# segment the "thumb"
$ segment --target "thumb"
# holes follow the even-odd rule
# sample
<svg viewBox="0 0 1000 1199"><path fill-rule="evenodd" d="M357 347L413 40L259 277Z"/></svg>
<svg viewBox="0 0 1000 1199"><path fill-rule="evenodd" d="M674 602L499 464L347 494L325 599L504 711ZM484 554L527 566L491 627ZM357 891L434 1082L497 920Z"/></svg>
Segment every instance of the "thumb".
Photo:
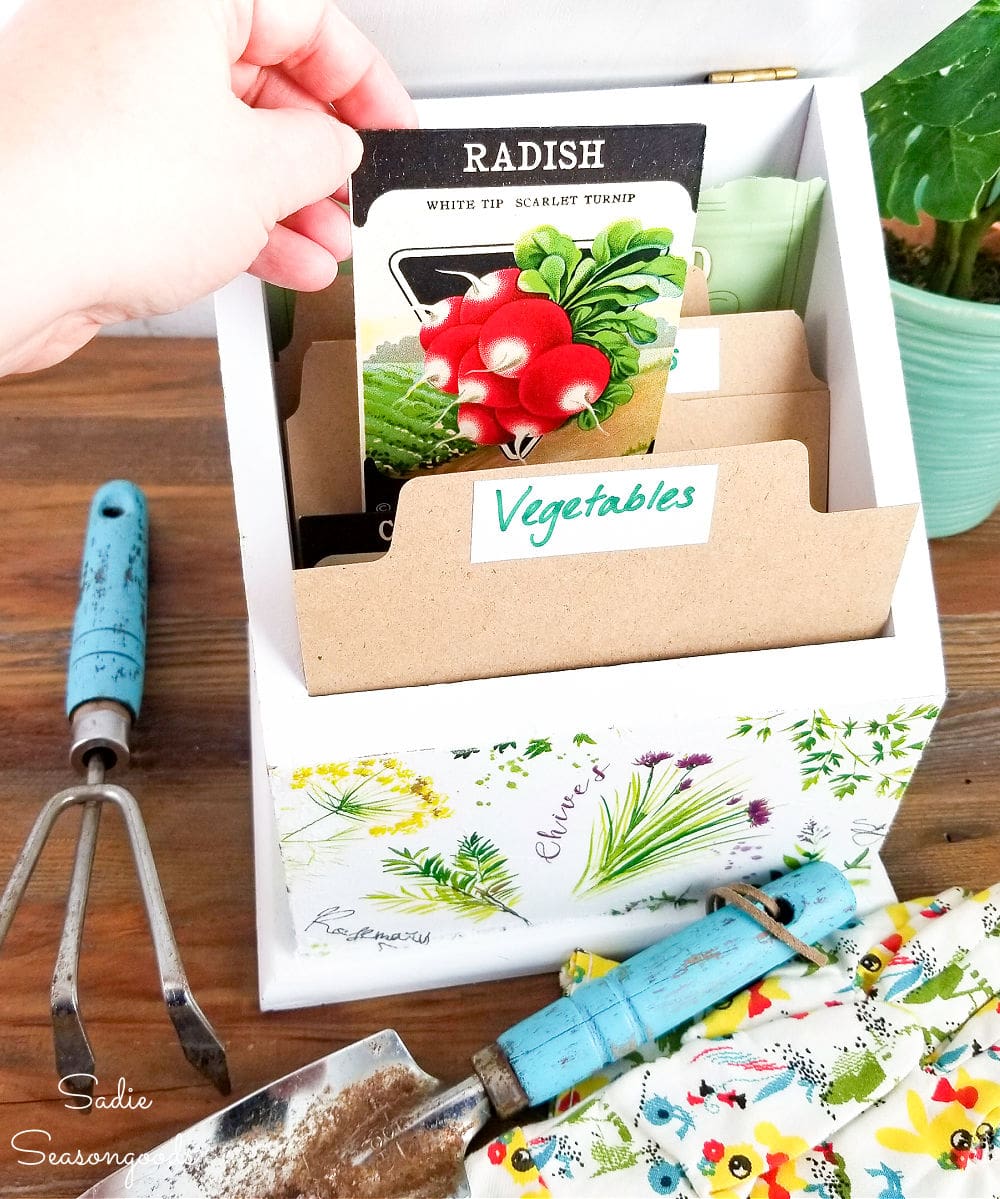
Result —
<svg viewBox="0 0 1000 1199"><path fill-rule="evenodd" d="M249 115L255 129L253 174L261 199L273 206L270 216L276 222L336 192L345 182L361 161L364 146L357 132L332 116L319 111L297 108L253 109Z"/></svg>

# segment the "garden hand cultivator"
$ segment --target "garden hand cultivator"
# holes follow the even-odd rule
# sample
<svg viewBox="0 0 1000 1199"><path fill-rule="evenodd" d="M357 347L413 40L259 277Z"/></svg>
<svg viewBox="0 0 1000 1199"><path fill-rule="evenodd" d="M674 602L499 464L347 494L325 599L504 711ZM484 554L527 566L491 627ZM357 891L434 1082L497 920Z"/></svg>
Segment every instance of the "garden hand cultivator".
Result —
<svg viewBox="0 0 1000 1199"><path fill-rule="evenodd" d="M123 787L105 783L106 774L114 767L126 768L130 757L130 732L141 702L144 675L148 529L145 498L137 487L122 480L102 485L92 500L84 550L79 604L74 625L67 680L67 712L71 722L71 763L87 780L52 796L42 809L17 860L0 902L0 947L51 830L59 816L70 807L82 806L80 831L68 897L66 915L51 988L51 1009L58 1073L89 1109L94 1083L94 1057L80 1016L77 977L89 884L103 803L117 806L125 822L151 930L165 1004L187 1059L225 1095L230 1088L224 1049L191 993L168 917L142 815L134 796Z"/></svg>

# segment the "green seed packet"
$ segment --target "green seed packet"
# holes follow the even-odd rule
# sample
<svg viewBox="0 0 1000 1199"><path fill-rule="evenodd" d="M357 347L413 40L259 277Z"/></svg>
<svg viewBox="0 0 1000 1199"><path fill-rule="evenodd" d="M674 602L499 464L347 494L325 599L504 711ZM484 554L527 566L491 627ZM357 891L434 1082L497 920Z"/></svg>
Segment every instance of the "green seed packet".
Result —
<svg viewBox="0 0 1000 1199"><path fill-rule="evenodd" d="M705 135L702 125L376 131L365 133L365 156L351 187L359 387L365 455L384 475L402 479L426 472L605 457L647 450L655 435L691 250Z"/></svg>
<svg viewBox="0 0 1000 1199"><path fill-rule="evenodd" d="M700 252L708 283L712 315L746 312L793 309L803 316L812 274L825 181L749 177L701 191L694 240Z"/></svg>

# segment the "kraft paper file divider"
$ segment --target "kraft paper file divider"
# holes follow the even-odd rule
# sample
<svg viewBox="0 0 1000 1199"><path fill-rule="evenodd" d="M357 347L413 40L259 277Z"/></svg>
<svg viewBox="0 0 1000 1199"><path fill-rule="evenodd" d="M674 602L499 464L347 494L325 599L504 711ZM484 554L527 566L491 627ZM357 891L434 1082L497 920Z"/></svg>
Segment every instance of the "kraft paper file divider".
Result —
<svg viewBox="0 0 1000 1199"><path fill-rule="evenodd" d="M790 439L801 441L808 450L810 465L810 500L815 509L826 512L828 483L830 396L828 387L812 373L802 321L792 310L683 319L678 339L679 353L697 353L716 362L715 379L706 378L697 391L676 390L673 374L665 396L655 444L658 451L677 451Z"/></svg>
<svg viewBox="0 0 1000 1199"><path fill-rule="evenodd" d="M917 510L916 505L818 514L808 502L808 462L805 448L798 442L777 442L702 451L414 479L402 491L390 552L375 562L295 571L293 583L308 694L332 694L744 650L844 641L875 636L884 627L897 574ZM472 561L474 488L515 480L518 486L582 473L603 481L605 493L630 494L630 472L718 467L707 540L700 543L502 560Z"/></svg>

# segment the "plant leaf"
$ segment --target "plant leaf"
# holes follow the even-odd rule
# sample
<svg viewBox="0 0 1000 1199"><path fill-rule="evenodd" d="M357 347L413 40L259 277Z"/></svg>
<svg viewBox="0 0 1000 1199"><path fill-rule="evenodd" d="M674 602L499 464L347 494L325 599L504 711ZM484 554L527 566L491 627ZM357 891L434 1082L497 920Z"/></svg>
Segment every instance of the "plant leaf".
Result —
<svg viewBox="0 0 1000 1199"><path fill-rule="evenodd" d="M553 298L553 293L549 283L538 270L527 269L522 271L518 278L518 289L527 293L544 295Z"/></svg>
<svg viewBox="0 0 1000 1199"><path fill-rule="evenodd" d="M552 225L542 225L524 234L514 246L514 256L516 264L523 270L533 269L538 270L545 259L550 256L555 255L564 259L567 274L571 274L582 258L582 253L573 240L562 234Z"/></svg>
<svg viewBox="0 0 1000 1199"><path fill-rule="evenodd" d="M661 227L641 231L629 239L628 250L649 246L654 246L663 250L668 250L673 241L673 233L669 228Z"/></svg>
<svg viewBox="0 0 1000 1199"><path fill-rule="evenodd" d="M892 76L901 80L910 80L955 66L982 49L1000 46L1000 9L994 0L981 0L971 10L950 25L923 47L894 69Z"/></svg>
<svg viewBox="0 0 1000 1199"><path fill-rule="evenodd" d="M598 265L604 265L625 252L631 239L642 232L641 222L636 219L627 219L612 224L596 236L592 245L592 254Z"/></svg>
<svg viewBox="0 0 1000 1199"><path fill-rule="evenodd" d="M550 293L554 299L558 299L561 284L567 273L567 262L557 255L551 254L544 259L538 268L538 272L550 288Z"/></svg>

